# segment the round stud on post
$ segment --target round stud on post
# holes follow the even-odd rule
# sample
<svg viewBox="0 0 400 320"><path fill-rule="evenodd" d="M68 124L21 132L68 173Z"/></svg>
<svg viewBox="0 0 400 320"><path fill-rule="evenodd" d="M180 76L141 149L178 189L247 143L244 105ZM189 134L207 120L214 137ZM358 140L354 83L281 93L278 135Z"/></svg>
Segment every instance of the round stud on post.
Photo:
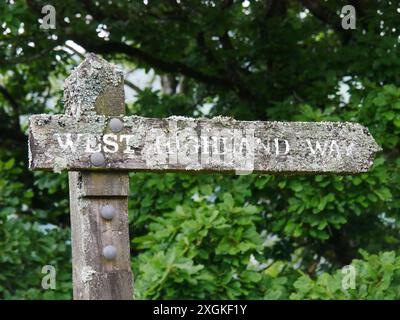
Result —
<svg viewBox="0 0 400 320"><path fill-rule="evenodd" d="M100 211L102 218L106 220L112 220L115 215L115 213L116 211L114 207L110 205L106 205L102 207Z"/></svg>
<svg viewBox="0 0 400 320"><path fill-rule="evenodd" d="M103 256L108 260L115 260L115 259L117 255L117 251L115 247L111 245L109 245L103 248Z"/></svg>
<svg viewBox="0 0 400 320"><path fill-rule="evenodd" d="M109 126L112 131L112 132L116 133L121 131L123 127L123 123L120 119L116 118L110 119Z"/></svg>
<svg viewBox="0 0 400 320"><path fill-rule="evenodd" d="M103 154L99 152L95 152L97 153L93 153L90 157L90 160L93 165L98 167L106 165L105 164L105 159Z"/></svg>

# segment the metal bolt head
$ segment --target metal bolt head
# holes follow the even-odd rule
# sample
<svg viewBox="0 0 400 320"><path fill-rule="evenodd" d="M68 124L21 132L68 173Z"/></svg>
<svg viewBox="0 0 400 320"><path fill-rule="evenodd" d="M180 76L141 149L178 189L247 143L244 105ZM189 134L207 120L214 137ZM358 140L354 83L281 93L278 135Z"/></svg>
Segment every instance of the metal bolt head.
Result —
<svg viewBox="0 0 400 320"><path fill-rule="evenodd" d="M91 163L95 166L104 166L105 164L105 159L103 154L99 152L98 152L91 154L90 159Z"/></svg>
<svg viewBox="0 0 400 320"><path fill-rule="evenodd" d="M109 125L110 129L115 133L119 132L121 131L123 127L123 123L120 119L116 118L114 118L110 120Z"/></svg>
<svg viewBox="0 0 400 320"><path fill-rule="evenodd" d="M104 247L102 252L105 259L106 258L108 260L114 260L116 258L117 254L117 250L114 246L110 245Z"/></svg>
<svg viewBox="0 0 400 320"><path fill-rule="evenodd" d="M110 205L106 205L102 207L100 211L101 215L105 220L109 220L113 219L114 216L116 211L114 207Z"/></svg>

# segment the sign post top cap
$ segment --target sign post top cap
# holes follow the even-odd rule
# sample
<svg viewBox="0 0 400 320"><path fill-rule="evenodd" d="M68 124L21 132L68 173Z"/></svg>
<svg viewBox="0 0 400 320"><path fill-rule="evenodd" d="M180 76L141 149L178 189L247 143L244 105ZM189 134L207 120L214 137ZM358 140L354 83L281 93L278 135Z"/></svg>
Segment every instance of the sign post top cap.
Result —
<svg viewBox="0 0 400 320"><path fill-rule="evenodd" d="M101 97L111 92L123 97L123 73L121 69L92 53L89 53L84 61L77 67L73 71L69 77L65 80L64 87L64 91L65 113L69 115L79 117L82 115L91 115L101 113L98 107L102 105Z"/></svg>

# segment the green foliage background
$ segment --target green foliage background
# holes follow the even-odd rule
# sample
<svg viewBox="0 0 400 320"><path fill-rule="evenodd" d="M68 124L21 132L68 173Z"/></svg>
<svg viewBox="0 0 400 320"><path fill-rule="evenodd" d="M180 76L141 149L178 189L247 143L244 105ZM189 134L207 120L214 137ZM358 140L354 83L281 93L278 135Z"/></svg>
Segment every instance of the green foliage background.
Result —
<svg viewBox="0 0 400 320"><path fill-rule="evenodd" d="M27 118L30 114L63 112L62 81L81 60L79 54L64 47L69 40L129 70L138 68L153 69L169 83L172 90L138 89L136 101L127 103L128 114L157 117L173 115L200 116L206 102L212 106L208 116L222 115L244 120L331 121L355 121L367 126L384 151L377 156L371 172L355 176L338 176L276 177L264 175L236 176L132 173L129 212L133 272L135 276L135 297L142 299L190 298L200 299L400 299L399 215L400 211L400 62L398 56L400 6L397 1L323 1L267 0L251 1L247 8L237 0L211 1L196 0L179 1L104 1L72 1L6 0L0 4L0 299L68 299L72 297L67 174L33 173L27 169ZM357 27L354 31L341 28L340 9L348 2L357 7ZM50 30L40 30L41 7L46 4L54 4L57 14L57 28ZM41 290L42 266L51 264L57 268L57 290ZM346 290L342 288L342 267L350 264L356 269L356 288ZM99 37L100 28L110 32L106 37Z"/></svg>

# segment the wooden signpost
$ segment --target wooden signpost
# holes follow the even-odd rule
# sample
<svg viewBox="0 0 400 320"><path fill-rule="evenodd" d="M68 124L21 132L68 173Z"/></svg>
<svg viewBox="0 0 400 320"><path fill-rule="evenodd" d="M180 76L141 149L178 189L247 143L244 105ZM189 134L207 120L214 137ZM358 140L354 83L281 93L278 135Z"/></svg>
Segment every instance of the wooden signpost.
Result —
<svg viewBox="0 0 400 320"><path fill-rule="evenodd" d="M73 269L74 299L132 299L132 277L130 265L128 222L128 198L129 190L128 171L231 172L238 174L260 173L279 174L353 174L368 171L372 164L374 156L380 149L366 128L356 123L324 122L285 122L237 121L231 118L196 119L176 116L163 119L154 119L125 115L122 71L91 53L78 67L65 82L65 99L66 111L64 115L34 115L30 117L29 136L29 166L33 170L69 171Z"/></svg>

